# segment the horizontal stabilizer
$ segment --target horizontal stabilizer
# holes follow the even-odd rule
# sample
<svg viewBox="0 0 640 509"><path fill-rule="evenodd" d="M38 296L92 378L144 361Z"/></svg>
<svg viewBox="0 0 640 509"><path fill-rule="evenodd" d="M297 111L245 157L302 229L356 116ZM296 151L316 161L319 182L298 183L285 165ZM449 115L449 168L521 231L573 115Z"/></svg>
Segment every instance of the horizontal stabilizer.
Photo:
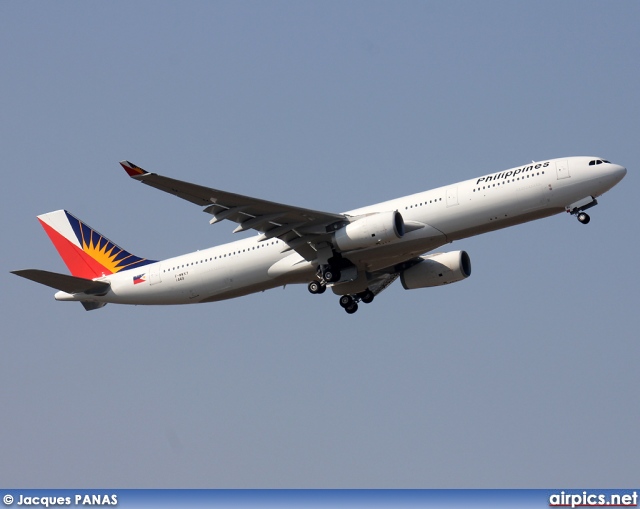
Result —
<svg viewBox="0 0 640 509"><path fill-rule="evenodd" d="M35 269L26 269L24 270L11 271L12 273L25 278L50 287L70 294L83 293L91 295L102 295L106 294L109 288L109 283L98 281L41 270Z"/></svg>

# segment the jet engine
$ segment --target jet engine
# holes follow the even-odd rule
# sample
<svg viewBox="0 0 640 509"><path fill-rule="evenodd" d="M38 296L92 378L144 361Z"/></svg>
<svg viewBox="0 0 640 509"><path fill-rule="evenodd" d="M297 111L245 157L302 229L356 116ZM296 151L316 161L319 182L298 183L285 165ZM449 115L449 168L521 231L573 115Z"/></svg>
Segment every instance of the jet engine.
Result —
<svg viewBox="0 0 640 509"><path fill-rule="evenodd" d="M402 272L400 276L401 282L405 290L438 286L458 282L470 276L471 272L471 264L469 255L464 251L454 251L456 252L440 253L421 257L422 261Z"/></svg>
<svg viewBox="0 0 640 509"><path fill-rule="evenodd" d="M401 238L404 234L405 230L402 216L397 210L373 214L363 217L341 228L334 233L334 244L342 251L347 251L372 247L387 242Z"/></svg>

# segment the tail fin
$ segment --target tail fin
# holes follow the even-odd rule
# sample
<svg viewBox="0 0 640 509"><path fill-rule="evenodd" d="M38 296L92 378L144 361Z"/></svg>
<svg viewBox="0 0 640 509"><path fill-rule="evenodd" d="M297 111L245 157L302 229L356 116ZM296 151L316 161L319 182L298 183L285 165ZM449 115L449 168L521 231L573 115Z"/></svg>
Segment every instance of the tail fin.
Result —
<svg viewBox="0 0 640 509"><path fill-rule="evenodd" d="M154 260L149 260L138 257L121 248L65 210L59 210L38 216L39 221L73 276L90 279L119 272L126 269L135 268L155 262Z"/></svg>

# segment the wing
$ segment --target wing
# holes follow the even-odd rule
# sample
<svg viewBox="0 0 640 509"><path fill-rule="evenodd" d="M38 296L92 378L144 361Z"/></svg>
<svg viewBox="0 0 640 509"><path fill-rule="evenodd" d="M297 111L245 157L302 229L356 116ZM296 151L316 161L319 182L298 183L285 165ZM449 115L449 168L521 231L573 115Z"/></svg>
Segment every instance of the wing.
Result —
<svg viewBox="0 0 640 509"><path fill-rule="evenodd" d="M261 241L277 237L284 241L290 249L295 250L308 260L315 259L315 244L330 239L331 233L349 222L345 215L324 212L267 201L190 183L148 172L128 161L119 162L130 177L152 187L174 195L197 205L205 207L203 211L212 214L211 224L226 220L234 222L238 225L233 231L235 233L252 229L262 233Z"/></svg>

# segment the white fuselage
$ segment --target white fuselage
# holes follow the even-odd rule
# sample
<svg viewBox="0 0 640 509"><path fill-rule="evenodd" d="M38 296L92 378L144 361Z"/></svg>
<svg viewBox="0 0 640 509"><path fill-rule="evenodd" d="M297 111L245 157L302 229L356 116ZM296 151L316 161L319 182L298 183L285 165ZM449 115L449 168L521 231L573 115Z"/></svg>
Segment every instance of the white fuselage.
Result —
<svg viewBox="0 0 640 509"><path fill-rule="evenodd" d="M452 241L545 217L565 211L573 204L587 197L597 197L610 189L624 177L627 169L611 163L589 164L596 157L573 157L538 162L350 211L345 215L354 216L398 210L408 227L405 236L370 248L344 252L342 256L353 262L360 272L380 270L413 258ZM317 264L307 261L294 251L287 250L287 244L276 238L260 242L260 235L242 240L160 261L137 269L127 270L101 278L111 284L110 291L102 297L94 297L94 301L127 304L179 304L223 300L292 283L307 283L315 277ZM72 295L60 291L55 297L60 300L77 300Z"/></svg>

